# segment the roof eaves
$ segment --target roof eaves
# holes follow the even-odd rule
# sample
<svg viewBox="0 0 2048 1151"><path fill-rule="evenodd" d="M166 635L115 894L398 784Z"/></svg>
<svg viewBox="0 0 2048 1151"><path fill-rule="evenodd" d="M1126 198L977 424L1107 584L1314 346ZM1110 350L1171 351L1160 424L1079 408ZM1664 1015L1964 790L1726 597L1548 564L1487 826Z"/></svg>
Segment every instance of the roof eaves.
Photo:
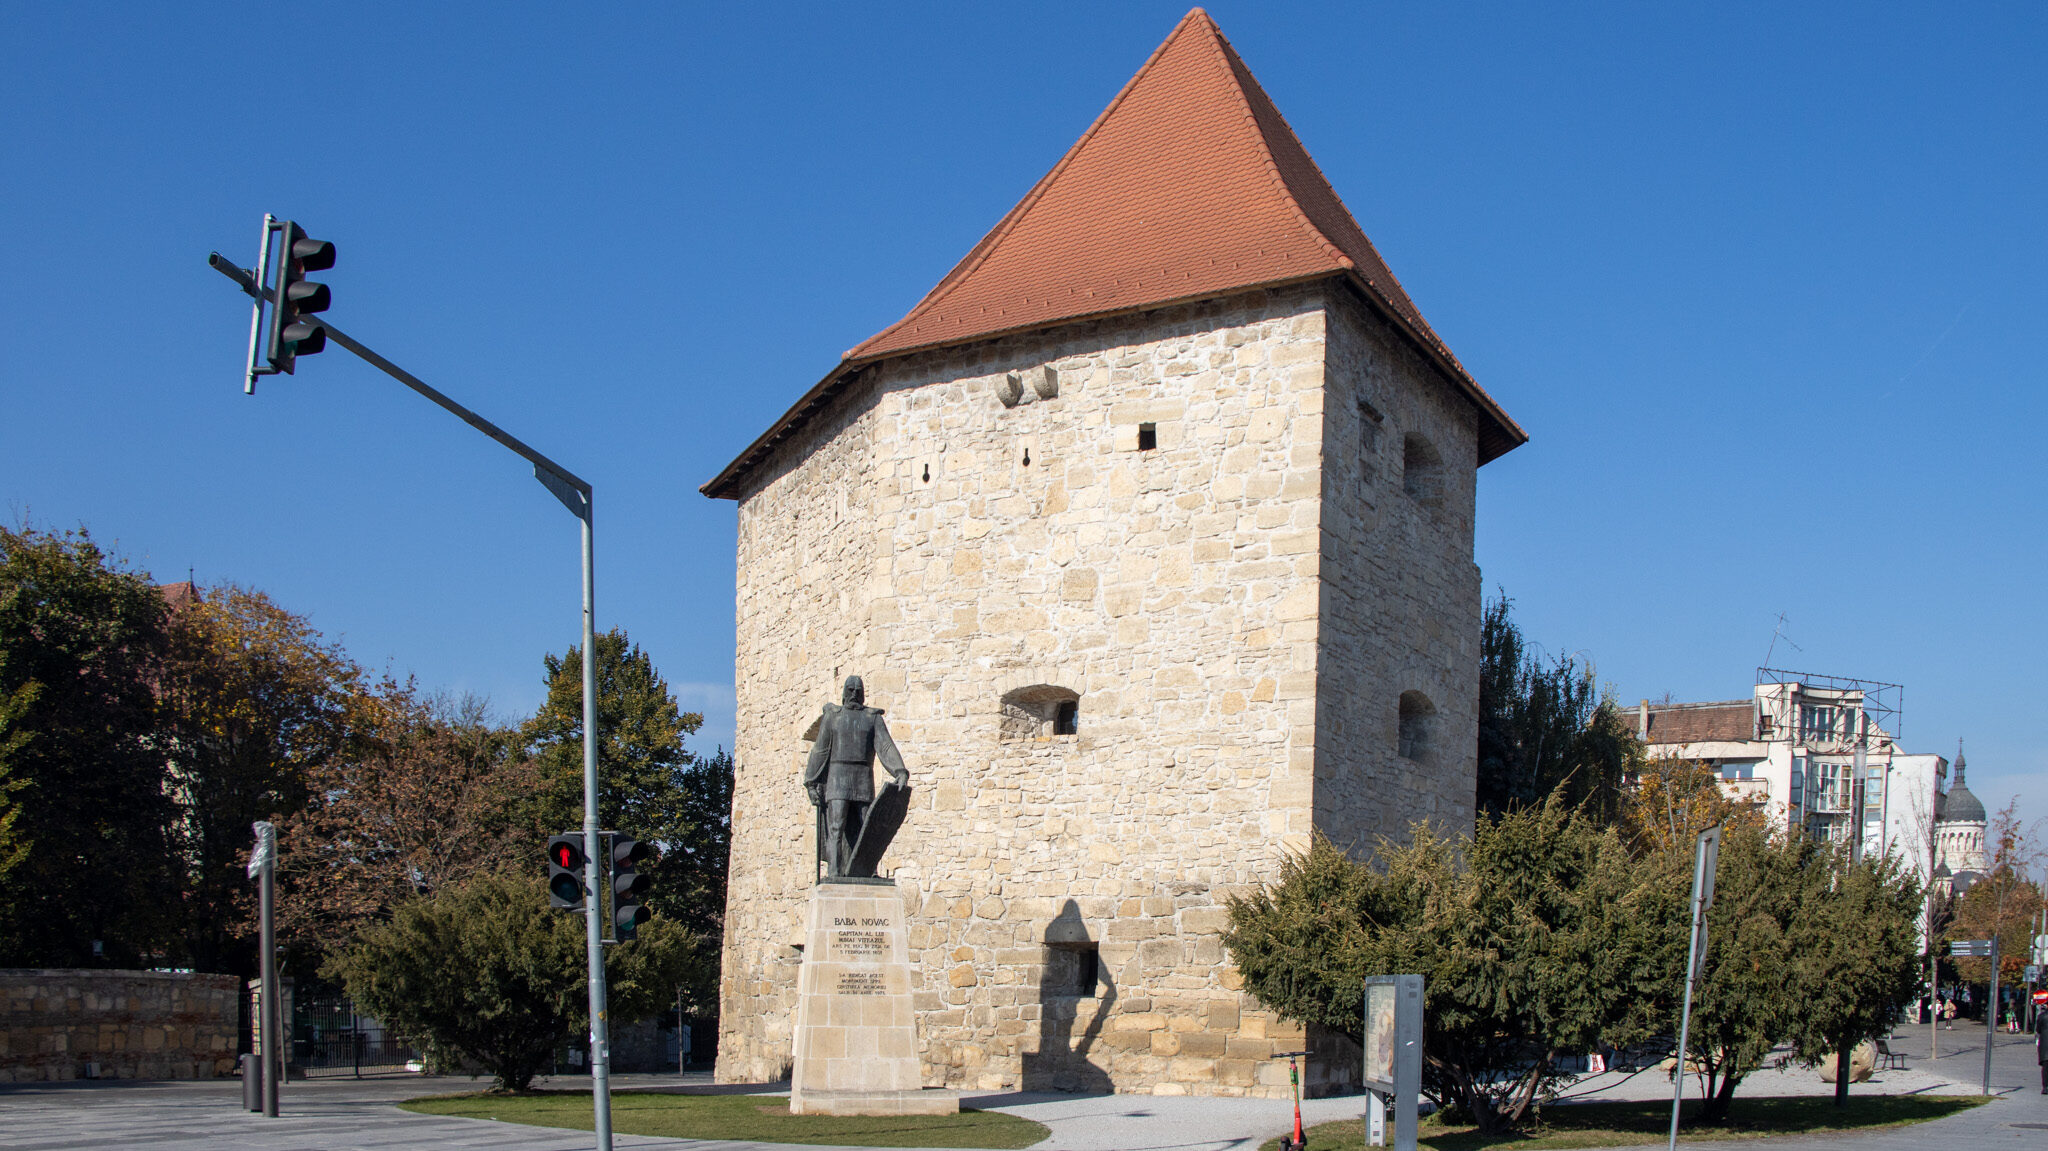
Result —
<svg viewBox="0 0 2048 1151"><path fill-rule="evenodd" d="M1491 421L1493 436L1481 429L1478 464L1483 465L1528 442L1529 436L1441 344L1422 335L1380 289L1354 267L1344 278L1368 303L1379 316L1389 323L1478 407L1482 416Z"/></svg>

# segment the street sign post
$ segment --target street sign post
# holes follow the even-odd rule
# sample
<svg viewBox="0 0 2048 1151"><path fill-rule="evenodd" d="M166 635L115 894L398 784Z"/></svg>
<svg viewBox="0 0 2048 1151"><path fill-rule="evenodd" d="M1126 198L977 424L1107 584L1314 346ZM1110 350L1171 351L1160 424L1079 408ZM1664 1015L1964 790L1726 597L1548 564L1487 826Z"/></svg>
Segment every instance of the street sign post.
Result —
<svg viewBox="0 0 2048 1151"><path fill-rule="evenodd" d="M1695 879L1692 898L1691 931L1675 1070L1673 1075L1674 1089L1668 1146L1675 1151L1685 1076L1689 1026L1694 990L1705 968L1707 952L1707 913L1713 902L1721 828L1717 825L1700 832L1696 842Z"/></svg>

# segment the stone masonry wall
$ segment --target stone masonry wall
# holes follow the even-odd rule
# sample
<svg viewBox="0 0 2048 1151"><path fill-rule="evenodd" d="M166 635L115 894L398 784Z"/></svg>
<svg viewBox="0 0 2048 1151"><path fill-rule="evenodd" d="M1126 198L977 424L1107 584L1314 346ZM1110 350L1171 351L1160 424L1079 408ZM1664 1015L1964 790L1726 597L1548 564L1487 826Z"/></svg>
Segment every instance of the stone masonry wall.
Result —
<svg viewBox="0 0 2048 1151"><path fill-rule="evenodd" d="M1474 818L1481 585L1473 554L1477 458L1477 410L1348 293L1335 293L1332 302L1325 401L1329 443L1323 474L1324 587L1316 805L1317 828L1354 854L1369 854L1380 836L1403 837L1411 820L1427 819L1455 830L1469 829ZM1420 721L1420 745L1403 750L1399 731L1402 695L1419 692L1431 709ZM1432 476L1408 477L1408 438L1419 436L1439 459Z"/></svg>
<svg viewBox="0 0 2048 1151"><path fill-rule="evenodd" d="M233 1073L239 1030L239 982L234 976L126 971L32 969L0 971L0 1082L82 1079L95 1062L101 1078L174 1079L211 1078Z"/></svg>
<svg viewBox="0 0 2048 1151"><path fill-rule="evenodd" d="M1400 821L1455 809L1456 780L1427 782L1415 800L1378 790L1402 779L1383 755L1371 771L1319 757L1318 730L1351 733L1366 724L1317 701L1335 687L1319 661L1320 619L1337 602L1325 588L1324 364L1329 287L1313 285L1062 328L879 364L757 472L739 505L736 783L718 1074L722 1081L767 1081L787 1073L804 904L815 873L814 818L799 777L811 727L845 674L861 674L907 757L915 788L910 817L883 867L905 889L926 1083L953 1087L1285 1095L1286 1065L1272 1054L1314 1043L1308 1086L1356 1077L1342 1045L1274 1019L1247 996L1220 943L1226 896L1271 878L1283 852L1305 848L1313 826L1350 818L1332 804L1370 803ZM1343 632L1346 669L1404 648L1406 635L1374 648L1361 640L1385 621ZM1057 701L1078 701L1077 731L1054 732ZM1436 579L1435 558L1413 580ZM1440 677L1423 690L1456 691Z"/></svg>

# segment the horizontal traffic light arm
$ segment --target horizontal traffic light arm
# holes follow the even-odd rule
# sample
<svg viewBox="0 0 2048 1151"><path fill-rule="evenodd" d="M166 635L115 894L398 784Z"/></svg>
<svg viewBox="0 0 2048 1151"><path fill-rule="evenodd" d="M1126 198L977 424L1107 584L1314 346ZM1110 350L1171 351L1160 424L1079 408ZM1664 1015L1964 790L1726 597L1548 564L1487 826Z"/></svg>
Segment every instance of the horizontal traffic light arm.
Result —
<svg viewBox="0 0 2048 1151"><path fill-rule="evenodd" d="M574 514L583 519L589 514L592 486L552 460L338 329L328 320L317 321L330 339L514 452L534 465L536 477ZM275 304L275 292L259 292L253 275L215 252L209 256L209 265L238 284L251 297L261 296Z"/></svg>

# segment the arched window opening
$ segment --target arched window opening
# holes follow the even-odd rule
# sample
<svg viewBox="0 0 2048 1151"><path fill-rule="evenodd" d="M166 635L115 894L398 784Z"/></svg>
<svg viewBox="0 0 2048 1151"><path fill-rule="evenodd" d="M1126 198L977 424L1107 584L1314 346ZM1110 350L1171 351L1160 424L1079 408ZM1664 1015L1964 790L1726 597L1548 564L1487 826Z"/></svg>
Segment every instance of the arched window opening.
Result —
<svg viewBox="0 0 2048 1151"><path fill-rule="evenodd" d="M1428 440L1418 435L1410 434L1404 438L1403 489L1411 498L1433 510L1441 506L1443 481L1443 464L1441 455Z"/></svg>
<svg viewBox="0 0 2048 1151"><path fill-rule="evenodd" d="M1049 684L1038 684L1006 692L1001 699L999 737L1004 742L1052 739L1056 737L1073 737L1079 732L1079 695L1071 689Z"/></svg>
<svg viewBox="0 0 2048 1151"><path fill-rule="evenodd" d="M1427 762L1430 755L1436 710L1432 702L1419 691L1409 691L1402 694L1399 701L1398 738L1398 752L1402 757L1419 762Z"/></svg>

